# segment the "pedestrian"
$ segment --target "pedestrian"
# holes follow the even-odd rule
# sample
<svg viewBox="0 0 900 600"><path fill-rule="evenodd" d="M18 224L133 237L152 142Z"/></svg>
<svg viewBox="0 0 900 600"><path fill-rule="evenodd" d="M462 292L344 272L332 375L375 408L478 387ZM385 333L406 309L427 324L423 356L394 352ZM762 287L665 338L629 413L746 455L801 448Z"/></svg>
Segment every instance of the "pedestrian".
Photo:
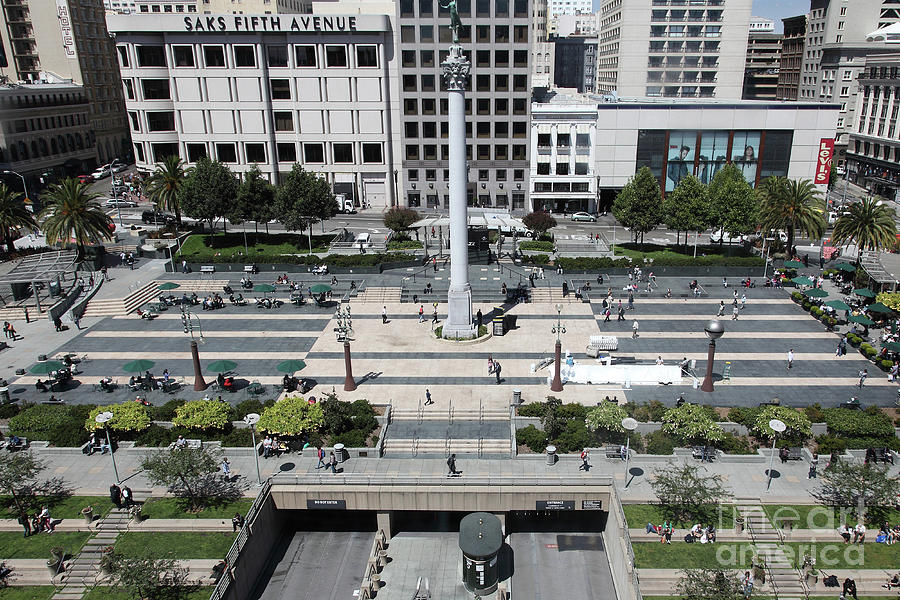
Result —
<svg viewBox="0 0 900 600"><path fill-rule="evenodd" d="M187 272L187 264L186 260L182 260L181 268L181 272L184 274L188 273Z"/></svg>
<svg viewBox="0 0 900 600"><path fill-rule="evenodd" d="M618 314L617 321L625 321L625 313L624 308L620 306L618 310Z"/></svg>
<svg viewBox="0 0 900 600"><path fill-rule="evenodd" d="M501 365L498 361L494 361L494 371L496 378L496 382L498 385L501 384L501 369L502 369Z"/></svg>
<svg viewBox="0 0 900 600"><path fill-rule="evenodd" d="M746 294L742 294L740 301L740 308L742 311L745 307L747 299Z"/></svg>
<svg viewBox="0 0 900 600"><path fill-rule="evenodd" d="M720 303L716 317L720 317L724 316L725 308L724 300L723 299Z"/></svg>
<svg viewBox="0 0 900 600"><path fill-rule="evenodd" d="M844 350L845 338L842 337L839 341L835 351L835 356L839 357L843 356Z"/></svg>
<svg viewBox="0 0 900 600"><path fill-rule="evenodd" d="M28 537L31 533L31 528L30 521L26 512L22 511L19 515L17 520L19 524L23 527L24 532L22 537Z"/></svg>
<svg viewBox="0 0 900 600"><path fill-rule="evenodd" d="M604 322L610 322L611 312L612 311L608 308L606 308L605 313L605 317Z"/></svg>
<svg viewBox="0 0 900 600"><path fill-rule="evenodd" d="M230 479L231 473L230 468L230 464L227 457L223 457L221 465L222 471L224 476L226 480Z"/></svg>
<svg viewBox="0 0 900 600"><path fill-rule="evenodd" d="M24 316L27 325L30 321L28 309L28 308L23 306Z"/></svg>
<svg viewBox="0 0 900 600"><path fill-rule="evenodd" d="M132 490L128 486L122 487L122 503L125 509L132 507L134 504L134 499Z"/></svg>
<svg viewBox="0 0 900 600"><path fill-rule="evenodd" d="M79 331L81 330L80 325L80 319L77 315L73 313L72 318L73 323L77 326L76 327Z"/></svg>
<svg viewBox="0 0 900 600"><path fill-rule="evenodd" d="M852 597L854 600L858 600L857 593L857 587L854 579L846 578L844 582L843 582L841 598L844 600L848 600Z"/></svg>
<svg viewBox="0 0 900 600"><path fill-rule="evenodd" d="M433 271L436 273L438 270L436 263L436 257L432 257L432 261Z"/></svg>
<svg viewBox="0 0 900 600"><path fill-rule="evenodd" d="M794 352L792 348L788 351L787 358L787 368L788 370L792 369L793 362L794 360Z"/></svg>
<svg viewBox="0 0 900 600"><path fill-rule="evenodd" d="M437 306L435 305L433 312L432 320L432 324L436 324L438 321L438 317Z"/></svg>
<svg viewBox="0 0 900 600"><path fill-rule="evenodd" d="M424 306L422 305L421 304L418 312L419 316L419 323L425 322L424 321Z"/></svg>
<svg viewBox="0 0 900 600"><path fill-rule="evenodd" d="M425 396L426 394L425 406L429 405L434 404L430 391L427 387Z"/></svg>
<svg viewBox="0 0 900 600"><path fill-rule="evenodd" d="M50 515L48 507L44 505L38 517L41 528L49 534L53 533L55 528L52 517Z"/></svg>
<svg viewBox="0 0 900 600"><path fill-rule="evenodd" d="M483 314L480 308L476 313L476 323L478 328L482 327L483 321Z"/></svg>
<svg viewBox="0 0 900 600"><path fill-rule="evenodd" d="M634 296L633 291L629 291L628 302L628 310L633 310L634 308Z"/></svg>
<svg viewBox="0 0 900 600"><path fill-rule="evenodd" d="M233 532L236 532L243 528L245 521L244 517L239 513L235 513L232 519Z"/></svg>
<svg viewBox="0 0 900 600"><path fill-rule="evenodd" d="M751 571L746 571L745 574L741 580L741 584L743 588L743 592L745 599L749 599L752 593L754 585L754 579L750 572Z"/></svg>
<svg viewBox="0 0 900 600"><path fill-rule="evenodd" d="M333 474L336 474L337 472L336 468L337 464L337 459L335 454L332 450L330 453L329 462L329 466Z"/></svg>
<svg viewBox="0 0 900 600"><path fill-rule="evenodd" d="M452 477L457 476L462 473L456 469L456 454L454 453L450 455L447 461L448 469L448 476Z"/></svg>
<svg viewBox="0 0 900 600"><path fill-rule="evenodd" d="M580 457L582 461L582 465L580 465L579 470L583 470L587 472L589 470L590 466L588 462L589 454L589 450L586 448L584 448L581 453Z"/></svg>
<svg viewBox="0 0 900 600"><path fill-rule="evenodd" d="M867 379L868 375L867 369L862 369L858 374L859 379L858 386L861 389L864 385L865 380Z"/></svg>
<svg viewBox="0 0 900 600"><path fill-rule="evenodd" d="M387 313L386 306L383 306L382 315L382 323L385 324L387 323Z"/></svg>
<svg viewBox="0 0 900 600"><path fill-rule="evenodd" d="M317 461L316 469L322 468L326 468L325 459L325 451L321 446L317 446L317 453L318 463Z"/></svg>
<svg viewBox="0 0 900 600"><path fill-rule="evenodd" d="M92 274L89 278L89 288L91 288L91 290L94 286L94 277Z"/></svg>
<svg viewBox="0 0 900 600"><path fill-rule="evenodd" d="M723 287L726 288L728 287L727 278L728 277L723 277Z"/></svg>
<svg viewBox="0 0 900 600"><path fill-rule="evenodd" d="M782 447L779 451L779 458L782 464L786 464L788 460L789 456L789 453L787 448L786 447Z"/></svg>
<svg viewBox="0 0 900 600"><path fill-rule="evenodd" d="M812 458L810 462L809 468L808 479L812 479L817 477L818 457L818 453L813 453Z"/></svg>
<svg viewBox="0 0 900 600"><path fill-rule="evenodd" d="M825 254L820 254L819 258L819 262L820 270L824 269L825 260L824 255Z"/></svg>
<svg viewBox="0 0 900 600"><path fill-rule="evenodd" d="M106 266L101 267L101 274L104 281L108 281L109 279L108 274L108 270ZM186 265L187 264L183 262L183 264L185 264Z"/></svg>
<svg viewBox="0 0 900 600"><path fill-rule="evenodd" d="M735 305L733 308L731 320L738 320L739 312L739 308Z"/></svg>
<svg viewBox="0 0 900 600"><path fill-rule="evenodd" d="M121 490L116 484L112 484L109 489L110 499L117 508L121 508Z"/></svg>
<svg viewBox="0 0 900 600"><path fill-rule="evenodd" d="M639 324L637 320L635 320L632 325L632 339L636 339L638 336Z"/></svg>
<svg viewBox="0 0 900 600"><path fill-rule="evenodd" d="M4 321L4 323L3 328L5 337L8 338L10 337L9 332L11 324L7 321Z"/></svg>

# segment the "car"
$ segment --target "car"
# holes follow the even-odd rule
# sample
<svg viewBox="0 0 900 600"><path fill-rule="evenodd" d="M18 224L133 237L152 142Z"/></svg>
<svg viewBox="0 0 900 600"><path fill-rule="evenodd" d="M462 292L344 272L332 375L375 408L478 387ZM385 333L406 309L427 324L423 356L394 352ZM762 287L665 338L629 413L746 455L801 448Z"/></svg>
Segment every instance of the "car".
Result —
<svg viewBox="0 0 900 600"><path fill-rule="evenodd" d="M95 180L99 180L109 176L111 174L108 166L102 166L95 170L91 175Z"/></svg>
<svg viewBox="0 0 900 600"><path fill-rule="evenodd" d="M105 203L107 207L111 207L126 208L135 207L136 203L131 201L120 199L110 199Z"/></svg>
<svg viewBox="0 0 900 600"><path fill-rule="evenodd" d="M78 181L81 183L91 183L95 181L93 175L87 174L82 174L77 176Z"/></svg>
<svg viewBox="0 0 900 600"><path fill-rule="evenodd" d="M111 169L113 173L120 173L127 170L128 166L125 164L121 162L117 162Z"/></svg>
<svg viewBox="0 0 900 600"><path fill-rule="evenodd" d="M586 212L577 212L571 215L571 221L577 221L596 222L597 218L593 215Z"/></svg>
<svg viewBox="0 0 900 600"><path fill-rule="evenodd" d="M752 240L751 236L743 235L732 236L731 234L724 235L724 242L729 244L734 243L750 243ZM710 243L719 243L723 241L723 231L719 229L710 234Z"/></svg>
<svg viewBox="0 0 900 600"><path fill-rule="evenodd" d="M152 210L142 211L141 218L142 222L146 224L172 224L176 222L176 217L171 214Z"/></svg>

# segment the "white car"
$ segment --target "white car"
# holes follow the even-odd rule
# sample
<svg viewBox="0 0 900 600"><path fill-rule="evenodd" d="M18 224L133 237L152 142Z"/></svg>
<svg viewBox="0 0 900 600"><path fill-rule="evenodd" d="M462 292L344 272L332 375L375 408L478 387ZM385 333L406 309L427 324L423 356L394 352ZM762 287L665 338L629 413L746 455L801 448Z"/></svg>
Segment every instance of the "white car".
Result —
<svg viewBox="0 0 900 600"><path fill-rule="evenodd" d="M749 236L743 235L732 236L729 232L726 236L721 229L710 234L710 243L719 243L723 241L723 234L724 236L724 242L729 244L734 243L748 243L753 239Z"/></svg>
<svg viewBox="0 0 900 600"><path fill-rule="evenodd" d="M121 162L117 162L112 168L112 172L116 173L120 173L127 170L128 166L125 164Z"/></svg>
<svg viewBox="0 0 900 600"><path fill-rule="evenodd" d="M108 165L100 167L91 174L95 180L99 180L110 176L111 173L109 169Z"/></svg>
<svg viewBox="0 0 900 600"><path fill-rule="evenodd" d="M131 201L120 199L110 199L105 203L107 207L120 208L128 208L135 207L136 203Z"/></svg>

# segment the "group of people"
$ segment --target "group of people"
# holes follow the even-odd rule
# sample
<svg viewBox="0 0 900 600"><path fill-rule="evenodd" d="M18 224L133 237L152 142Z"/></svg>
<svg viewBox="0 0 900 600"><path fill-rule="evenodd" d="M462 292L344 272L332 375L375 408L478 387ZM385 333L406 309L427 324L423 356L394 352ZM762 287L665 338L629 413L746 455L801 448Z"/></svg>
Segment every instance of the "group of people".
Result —
<svg viewBox="0 0 900 600"><path fill-rule="evenodd" d="M325 451L321 446L317 446L317 462L316 469L323 468L330 469L333 474L337 474L337 466L338 462L337 457L334 451L331 451L326 461Z"/></svg>
<svg viewBox="0 0 900 600"><path fill-rule="evenodd" d="M40 511L30 516L24 511L20 512L17 521L23 528L24 532L23 537L27 537L31 535L43 532L50 534L54 533L55 525L48 508L45 504Z"/></svg>
<svg viewBox="0 0 900 600"><path fill-rule="evenodd" d="M851 536L852 538L852 543L859 544L864 543L867 530L865 525L861 522L856 525L857 526L851 528L846 525L846 523L842 523L838 529L839 534L845 543L851 543Z"/></svg>
<svg viewBox="0 0 900 600"><path fill-rule="evenodd" d="M132 490L127 486L120 488L117 484L112 484L109 489L109 493L110 499L117 508L130 508L135 505L134 496Z"/></svg>
<svg viewBox="0 0 900 600"><path fill-rule="evenodd" d="M293 391L297 390L301 393L305 393L308 388L307 383L304 379L300 379L289 374L284 374L282 381L282 386L285 391Z"/></svg>
<svg viewBox="0 0 900 600"><path fill-rule="evenodd" d="M225 304L223 299L218 293L214 293L205 297L202 303L202 310L212 310L220 308L224 308Z"/></svg>
<svg viewBox="0 0 900 600"><path fill-rule="evenodd" d="M138 390L151 391L157 389L159 387L154 376L153 376L149 370L143 375L132 375L129 379L129 388L133 391L140 391ZM165 374L167 380L168 378L168 372L166 369Z"/></svg>
<svg viewBox="0 0 900 600"><path fill-rule="evenodd" d="M276 436L271 436L267 435L262 442L262 448L263 458L268 458L271 456L279 456L288 451L288 447L286 443L282 441Z"/></svg>

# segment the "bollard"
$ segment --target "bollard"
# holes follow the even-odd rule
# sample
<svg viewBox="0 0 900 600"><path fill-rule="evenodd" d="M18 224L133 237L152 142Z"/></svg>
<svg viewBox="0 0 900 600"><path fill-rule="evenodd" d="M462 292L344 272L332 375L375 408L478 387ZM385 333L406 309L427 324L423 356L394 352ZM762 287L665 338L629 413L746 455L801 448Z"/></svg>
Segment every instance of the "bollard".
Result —
<svg viewBox="0 0 900 600"><path fill-rule="evenodd" d="M521 404L522 400L522 394L521 390L517 389L513 389L513 405L517 405Z"/></svg>
<svg viewBox="0 0 900 600"><path fill-rule="evenodd" d="M554 465L557 460L556 451L556 447L552 445L546 446L547 461L547 465L550 466Z"/></svg>

